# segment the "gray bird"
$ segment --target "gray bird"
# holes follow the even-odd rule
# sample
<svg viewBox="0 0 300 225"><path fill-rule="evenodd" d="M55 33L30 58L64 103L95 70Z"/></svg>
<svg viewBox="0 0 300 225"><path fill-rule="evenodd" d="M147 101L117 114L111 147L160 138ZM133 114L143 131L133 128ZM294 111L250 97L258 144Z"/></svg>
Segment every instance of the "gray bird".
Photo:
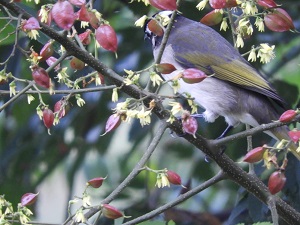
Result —
<svg viewBox="0 0 300 225"><path fill-rule="evenodd" d="M176 18L160 63L168 63L173 65L177 70L169 74L163 74L164 80L169 80L178 75L179 71L190 68L200 69L208 75L213 74L215 76L208 77L199 83L189 84L179 79L180 86L179 93L188 92L201 107L205 109L202 115L207 122L213 122L220 116L224 117L228 126L222 135L225 135L230 128L236 126L241 123L248 124L253 127L263 124L269 123L273 120L278 120L279 116L275 106L283 107L285 103L272 86L260 75L258 71L249 64L230 43L219 34L211 28L199 22L193 21L178 14ZM161 44L163 36L158 36L151 32L148 26L149 22L145 26L145 36L152 41L154 58L156 61ZM277 140L285 139L289 140L287 127L280 127L265 132ZM294 144L291 148L294 155L300 160L300 152L296 152L296 147ZM163 11L158 14L163 15L171 16L172 11Z"/></svg>

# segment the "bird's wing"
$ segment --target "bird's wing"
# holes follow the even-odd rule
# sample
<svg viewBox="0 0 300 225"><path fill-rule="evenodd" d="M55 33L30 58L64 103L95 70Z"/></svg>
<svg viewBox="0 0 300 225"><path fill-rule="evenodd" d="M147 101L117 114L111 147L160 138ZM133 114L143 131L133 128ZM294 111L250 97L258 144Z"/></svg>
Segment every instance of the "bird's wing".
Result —
<svg viewBox="0 0 300 225"><path fill-rule="evenodd" d="M193 21L193 28L190 27L188 31L184 29L179 29L175 30L175 36L174 34L170 36L169 43L172 47L175 60L185 68L198 68L208 74L213 74L216 78L230 82L234 84L269 97L277 101L281 106L284 102L266 80L245 60L231 44L212 29L201 24Z"/></svg>

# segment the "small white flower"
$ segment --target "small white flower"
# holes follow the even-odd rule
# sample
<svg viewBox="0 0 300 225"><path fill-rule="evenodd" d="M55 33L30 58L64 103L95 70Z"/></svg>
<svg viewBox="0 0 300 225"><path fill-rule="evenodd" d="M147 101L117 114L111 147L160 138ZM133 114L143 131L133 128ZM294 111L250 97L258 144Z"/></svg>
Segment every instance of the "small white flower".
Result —
<svg viewBox="0 0 300 225"><path fill-rule="evenodd" d="M39 17L41 18L41 22L46 23L47 23L48 20L49 10L47 10L45 5L44 4L41 8L40 12L39 13Z"/></svg>
<svg viewBox="0 0 300 225"><path fill-rule="evenodd" d="M269 46L267 43L264 43L260 44L261 47L258 51L257 57L260 58L260 62L263 63L267 63L271 61L275 56L274 50L275 46L276 45Z"/></svg>
<svg viewBox="0 0 300 225"><path fill-rule="evenodd" d="M241 34L239 34L237 35L236 46L239 48L243 48L244 46L244 42L242 37Z"/></svg>
<svg viewBox="0 0 300 225"><path fill-rule="evenodd" d="M16 95L16 85L14 81L9 84L10 96L11 97L14 95Z"/></svg>
<svg viewBox="0 0 300 225"><path fill-rule="evenodd" d="M27 100L29 105L33 100L35 100L34 96L30 95L32 94L27 94Z"/></svg>
<svg viewBox="0 0 300 225"><path fill-rule="evenodd" d="M29 30L31 31L27 31L27 34L30 39L38 40L37 39L37 38L39 35L38 31L36 30Z"/></svg>
<svg viewBox="0 0 300 225"><path fill-rule="evenodd" d="M157 180L155 186L159 187L157 188L162 188L167 186L170 187L170 183L167 177L166 173L158 173L157 176Z"/></svg>
<svg viewBox="0 0 300 225"><path fill-rule="evenodd" d="M75 97L77 101L76 101L78 106L81 107L85 104L85 102L80 96L80 94L76 94Z"/></svg>
<svg viewBox="0 0 300 225"><path fill-rule="evenodd" d="M264 30L264 20L262 18L258 17L257 17L255 23L253 24L257 27L258 31L263 32Z"/></svg>
<svg viewBox="0 0 300 225"><path fill-rule="evenodd" d="M171 85L173 89L175 95L177 93L180 88L180 84L178 80L173 80Z"/></svg>
<svg viewBox="0 0 300 225"><path fill-rule="evenodd" d="M137 118L140 119L140 123L142 126L147 125L151 123L151 110L146 110L146 112L144 107L143 106L142 110L140 110L137 114Z"/></svg>
<svg viewBox="0 0 300 225"><path fill-rule="evenodd" d="M75 218L75 222L79 222L84 223L86 222L86 218L85 217L82 209L79 209L76 213L74 217Z"/></svg>
<svg viewBox="0 0 300 225"><path fill-rule="evenodd" d="M135 26L139 27L143 27L145 23L145 21L146 21L148 17L145 15L140 18L135 22Z"/></svg>
<svg viewBox="0 0 300 225"><path fill-rule="evenodd" d="M81 21L80 27L83 28L88 27L89 26L89 22L83 21Z"/></svg>
<svg viewBox="0 0 300 225"><path fill-rule="evenodd" d="M87 207L91 206L91 196L87 194L84 194L82 199L82 203L83 207L87 208Z"/></svg>
<svg viewBox="0 0 300 225"><path fill-rule="evenodd" d="M157 73L153 72L151 72L150 75L150 80L151 80L154 87L157 85L159 86L163 80Z"/></svg>
<svg viewBox="0 0 300 225"><path fill-rule="evenodd" d="M118 88L114 88L113 90L112 97L112 102L117 102L118 100Z"/></svg>
<svg viewBox="0 0 300 225"><path fill-rule="evenodd" d="M202 1L198 3L196 7L199 11L203 10L208 2L208 0L202 0Z"/></svg>
<svg viewBox="0 0 300 225"><path fill-rule="evenodd" d="M178 102L170 102L169 105L172 106L171 113L171 114L175 116L176 114L183 111L183 109L182 105Z"/></svg>
<svg viewBox="0 0 300 225"><path fill-rule="evenodd" d="M250 52L248 57L248 61L255 62L256 60L256 53L254 48L252 48Z"/></svg>
<svg viewBox="0 0 300 225"><path fill-rule="evenodd" d="M224 17L220 26L220 31L224 30L225 32L228 28L228 25L226 17L225 19Z"/></svg>

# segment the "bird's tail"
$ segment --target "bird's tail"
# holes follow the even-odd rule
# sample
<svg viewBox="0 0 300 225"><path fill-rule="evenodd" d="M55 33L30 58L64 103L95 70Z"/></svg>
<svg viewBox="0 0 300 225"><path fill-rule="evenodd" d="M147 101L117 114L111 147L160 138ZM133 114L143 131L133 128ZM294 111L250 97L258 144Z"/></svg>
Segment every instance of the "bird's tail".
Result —
<svg viewBox="0 0 300 225"><path fill-rule="evenodd" d="M275 139L281 140L285 139L286 140L290 140L290 138L288 134L288 128L287 126L283 126L281 127L275 128L269 131L273 132L271 133L277 138ZM300 160L300 149L293 141L288 147L289 150L295 155L298 160Z"/></svg>

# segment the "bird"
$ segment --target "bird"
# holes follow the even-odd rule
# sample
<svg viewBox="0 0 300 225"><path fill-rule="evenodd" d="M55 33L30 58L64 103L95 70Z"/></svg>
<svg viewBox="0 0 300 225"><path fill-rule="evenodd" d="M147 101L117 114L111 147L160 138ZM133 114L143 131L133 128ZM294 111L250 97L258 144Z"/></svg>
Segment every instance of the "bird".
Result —
<svg viewBox="0 0 300 225"><path fill-rule="evenodd" d="M224 117L228 126L220 137L224 137L231 128L237 126L241 123L255 127L261 124L266 124L278 119L280 115L277 107L283 109L286 104L269 82L245 59L241 55L235 47L217 32L211 28L199 22L189 19L178 13L177 13L164 51L161 58L161 63L168 63L173 65L177 69L169 74L161 74L165 80L170 80L178 75L179 72L189 68L199 69L208 75L213 74L201 82L191 84L184 82L182 78L178 80L180 87L178 93L189 93L197 104L205 110L201 115L208 122L213 123L219 116ZM151 19L144 24L145 39L149 39L152 44L154 60L156 60L158 56L163 37L155 34L147 27ZM266 131L266 133L277 140L285 139L290 140L287 127L283 126ZM171 17L173 11L161 11L153 16L166 16ZM300 152L296 151L297 146L293 144L290 147L293 154L300 160Z"/></svg>

